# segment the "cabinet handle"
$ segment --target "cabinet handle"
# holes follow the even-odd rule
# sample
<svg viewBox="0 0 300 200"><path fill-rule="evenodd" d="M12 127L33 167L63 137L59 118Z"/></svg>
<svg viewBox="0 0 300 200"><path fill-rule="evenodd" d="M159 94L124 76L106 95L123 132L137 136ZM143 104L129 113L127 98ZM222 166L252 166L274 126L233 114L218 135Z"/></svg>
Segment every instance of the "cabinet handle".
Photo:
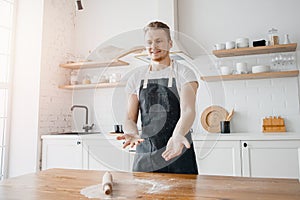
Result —
<svg viewBox="0 0 300 200"><path fill-rule="evenodd" d="M248 146L247 143L243 143L243 146L246 147Z"/></svg>
<svg viewBox="0 0 300 200"><path fill-rule="evenodd" d="M79 141L77 141L77 145L80 145L82 143Z"/></svg>

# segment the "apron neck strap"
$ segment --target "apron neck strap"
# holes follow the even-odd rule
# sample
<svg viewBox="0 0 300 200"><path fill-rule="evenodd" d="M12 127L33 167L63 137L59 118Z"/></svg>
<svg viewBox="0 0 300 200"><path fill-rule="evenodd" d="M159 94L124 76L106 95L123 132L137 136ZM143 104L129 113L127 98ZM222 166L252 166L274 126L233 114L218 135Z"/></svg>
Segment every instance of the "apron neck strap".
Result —
<svg viewBox="0 0 300 200"><path fill-rule="evenodd" d="M150 73L151 65L149 64L147 71L145 75L143 86L143 89L146 89L147 88L148 80L148 74Z"/></svg>
<svg viewBox="0 0 300 200"><path fill-rule="evenodd" d="M170 65L171 68L169 73L168 82L168 87L172 87L174 74L174 72L173 67L174 63L172 59ZM151 68L151 65L149 64L147 71L145 75L143 86L143 89L146 89L147 88L148 80L148 76L150 72Z"/></svg>
<svg viewBox="0 0 300 200"><path fill-rule="evenodd" d="M174 64L173 60L171 60L171 67L170 65L171 68L169 73L169 77L167 78L169 78L168 83L168 87L172 87L173 82L174 72L173 68Z"/></svg>

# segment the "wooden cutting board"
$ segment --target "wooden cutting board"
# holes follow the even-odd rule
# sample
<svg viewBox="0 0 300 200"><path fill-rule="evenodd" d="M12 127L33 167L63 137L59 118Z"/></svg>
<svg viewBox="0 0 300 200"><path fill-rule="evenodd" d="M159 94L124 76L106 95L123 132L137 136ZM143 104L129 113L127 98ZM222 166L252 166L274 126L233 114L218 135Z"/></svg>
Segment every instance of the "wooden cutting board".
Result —
<svg viewBox="0 0 300 200"><path fill-rule="evenodd" d="M202 112L201 119L201 123L203 128L207 131L211 133L220 133L220 121L225 121L228 115L228 113L224 108L220 106L213 105L208 107Z"/></svg>

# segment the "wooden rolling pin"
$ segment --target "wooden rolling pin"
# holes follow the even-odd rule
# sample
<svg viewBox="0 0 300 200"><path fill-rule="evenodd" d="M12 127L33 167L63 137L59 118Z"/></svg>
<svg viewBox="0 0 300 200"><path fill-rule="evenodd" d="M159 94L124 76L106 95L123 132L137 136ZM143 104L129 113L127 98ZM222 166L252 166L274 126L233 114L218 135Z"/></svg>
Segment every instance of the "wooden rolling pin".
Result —
<svg viewBox="0 0 300 200"><path fill-rule="evenodd" d="M112 174L110 172L106 172L103 176L102 183L102 187L104 194L108 195L112 193L112 189L113 181Z"/></svg>

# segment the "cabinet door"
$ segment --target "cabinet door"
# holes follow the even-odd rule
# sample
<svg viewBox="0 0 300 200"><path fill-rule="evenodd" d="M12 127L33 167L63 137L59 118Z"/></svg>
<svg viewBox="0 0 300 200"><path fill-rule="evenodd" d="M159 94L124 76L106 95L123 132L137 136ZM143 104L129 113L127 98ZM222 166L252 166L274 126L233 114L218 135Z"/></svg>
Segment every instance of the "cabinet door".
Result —
<svg viewBox="0 0 300 200"><path fill-rule="evenodd" d="M84 160L84 168L86 169L97 170L107 170L126 171L130 171L129 162L130 164L130 159L128 150L124 149L122 149L122 144L120 141L110 140L84 140L83 142Z"/></svg>
<svg viewBox="0 0 300 200"><path fill-rule="evenodd" d="M299 178L299 159L300 145L300 141L241 141L242 149L242 168L243 176L250 177L262 177L285 178Z"/></svg>
<svg viewBox="0 0 300 200"><path fill-rule="evenodd" d="M240 141L194 141L195 148L199 173L199 174L203 175L220 175L237 176L241 176L241 166L240 145Z"/></svg>
<svg viewBox="0 0 300 200"><path fill-rule="evenodd" d="M129 148L129 172L132 172L132 169L135 155L136 151L135 148L131 148L130 150Z"/></svg>
<svg viewBox="0 0 300 200"><path fill-rule="evenodd" d="M42 144L42 170L48 169L51 168L60 168L77 169L81 169L83 168L82 157L82 145L80 140L78 139L43 139Z"/></svg>

